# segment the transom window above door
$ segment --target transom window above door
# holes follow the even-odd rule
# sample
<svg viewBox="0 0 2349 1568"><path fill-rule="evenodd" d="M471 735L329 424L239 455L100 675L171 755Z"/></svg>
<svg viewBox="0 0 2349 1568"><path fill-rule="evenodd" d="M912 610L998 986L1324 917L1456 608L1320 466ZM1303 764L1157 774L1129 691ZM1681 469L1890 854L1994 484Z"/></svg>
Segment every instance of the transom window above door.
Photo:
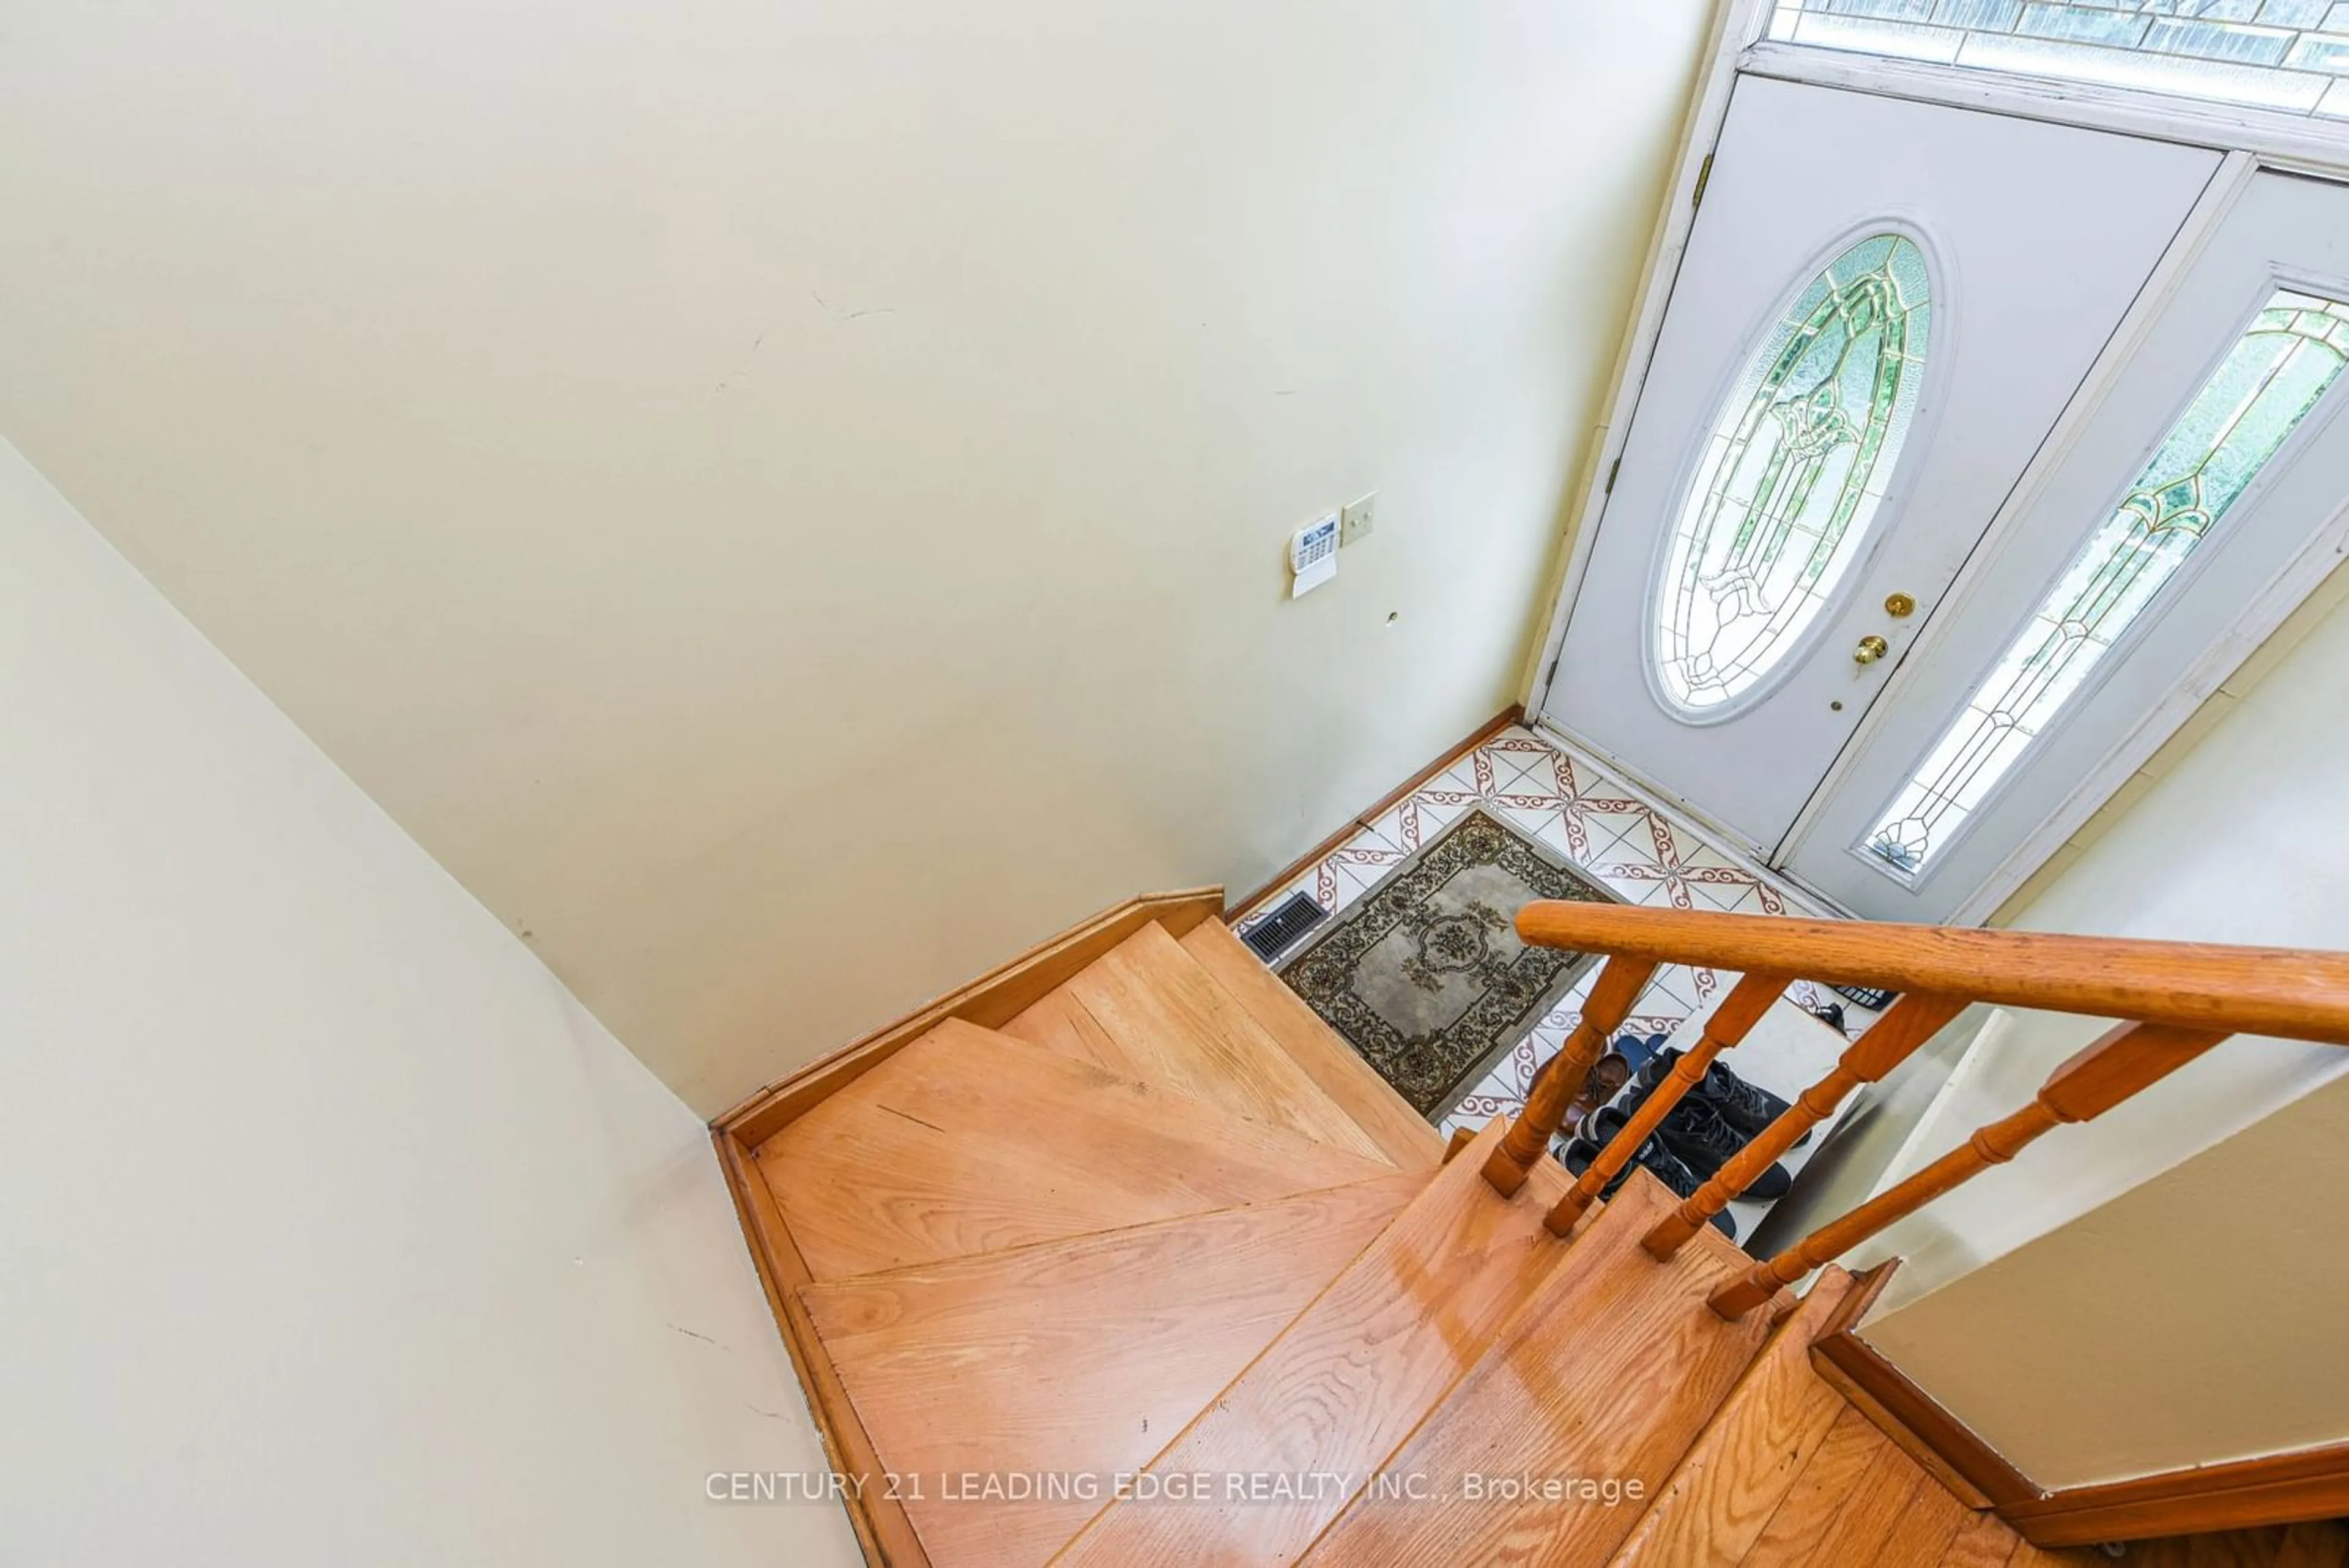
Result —
<svg viewBox="0 0 2349 1568"><path fill-rule="evenodd" d="M2104 85L2298 114L2349 117L2349 5L2334 0L1778 0L1767 31L1773 40L1970 68Z"/></svg>

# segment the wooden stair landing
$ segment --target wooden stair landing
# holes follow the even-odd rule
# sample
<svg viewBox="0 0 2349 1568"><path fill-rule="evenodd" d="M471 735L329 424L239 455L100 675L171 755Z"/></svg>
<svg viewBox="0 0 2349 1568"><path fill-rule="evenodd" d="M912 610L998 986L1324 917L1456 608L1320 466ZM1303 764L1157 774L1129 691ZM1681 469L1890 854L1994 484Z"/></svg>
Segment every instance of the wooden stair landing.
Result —
<svg viewBox="0 0 2349 1568"><path fill-rule="evenodd" d="M1831 1268L1806 1296L1725 1323L1704 1299L1752 1262L1712 1228L1661 1264L1638 1241L1672 1200L1642 1171L1561 1242L1541 1222L1568 1179L1545 1158L1512 1199L1481 1176L1498 1122L1447 1164L1438 1135L1215 919L1206 894L1143 900L1099 919L823 1067L820 1088L781 1085L752 1136L719 1145L768 1286L839 1467L870 1478L850 1511L871 1560L893 1567L1209 1564L1769 1568L1805 1563L1995 1568L2105 1560L2033 1548L1993 1515L1973 1513L1815 1372L1809 1353L1852 1283ZM2145 1563L2341 1563L2349 1537L2332 1525L2133 1546ZM1206 1500L1142 1504L1107 1492L1118 1475L1207 1476ZM1467 1477L1601 1484L1469 1501ZM1003 1496L1014 1477L1040 1495Z"/></svg>

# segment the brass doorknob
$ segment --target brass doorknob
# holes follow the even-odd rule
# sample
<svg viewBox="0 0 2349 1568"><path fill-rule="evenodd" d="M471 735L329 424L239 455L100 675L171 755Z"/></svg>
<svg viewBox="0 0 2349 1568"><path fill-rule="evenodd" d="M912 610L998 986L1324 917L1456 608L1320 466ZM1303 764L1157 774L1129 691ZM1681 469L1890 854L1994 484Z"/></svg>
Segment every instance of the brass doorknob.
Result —
<svg viewBox="0 0 2349 1568"><path fill-rule="evenodd" d="M1883 636L1871 634L1861 639L1853 653L1855 662L1863 666L1878 661L1889 652L1889 643Z"/></svg>

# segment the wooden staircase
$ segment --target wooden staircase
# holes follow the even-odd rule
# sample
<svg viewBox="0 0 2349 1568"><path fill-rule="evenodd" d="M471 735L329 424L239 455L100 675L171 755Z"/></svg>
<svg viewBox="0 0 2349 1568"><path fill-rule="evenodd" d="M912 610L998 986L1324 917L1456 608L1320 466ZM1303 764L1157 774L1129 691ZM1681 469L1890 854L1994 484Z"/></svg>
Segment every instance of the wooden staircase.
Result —
<svg viewBox="0 0 2349 1568"><path fill-rule="evenodd" d="M871 1560L894 1565L1374 1564L1998 1564L2054 1561L1924 1470L1815 1371L1810 1352L1854 1282L1829 1264L1799 1299L1774 1282L1760 1310L1725 1315L1717 1301L1752 1280L1756 1263L1707 1224L1661 1260L1650 1245L1682 1206L1642 1170L1557 1236L1553 1220L1575 1184L1544 1154L1506 1198L1490 1177L1507 1129L1497 1120L1449 1162L1436 1135L1226 929L1206 895L1133 905L756 1101L719 1133L755 1251L839 1468L860 1478L849 1504Z"/></svg>

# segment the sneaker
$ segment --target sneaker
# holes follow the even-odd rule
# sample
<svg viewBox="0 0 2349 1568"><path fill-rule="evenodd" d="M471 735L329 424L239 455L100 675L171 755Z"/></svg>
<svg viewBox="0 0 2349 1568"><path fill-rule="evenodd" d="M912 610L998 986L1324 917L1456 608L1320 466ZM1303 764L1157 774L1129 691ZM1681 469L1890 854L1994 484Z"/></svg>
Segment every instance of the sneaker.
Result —
<svg viewBox="0 0 2349 1568"><path fill-rule="evenodd" d="M1702 1179L1655 1137L1649 1137L1601 1194L1602 1198L1612 1196L1633 1165L1645 1168L1682 1199L1692 1198L1702 1184ZM1601 1147L1621 1130L1629 1117L1623 1112L1604 1107L1585 1119L1561 1153L1561 1162L1577 1179L1593 1165ZM1715 1213L1711 1221L1730 1240L1737 1238L1734 1221L1725 1213Z"/></svg>
<svg viewBox="0 0 2349 1568"><path fill-rule="evenodd" d="M1577 1135L1563 1141L1558 1151L1558 1158L1570 1176L1578 1180L1596 1160L1600 1147ZM1612 1198L1620 1187L1629 1169L1629 1165L1606 1184L1599 1195L1602 1199Z"/></svg>
<svg viewBox="0 0 2349 1568"><path fill-rule="evenodd" d="M1692 1168L1709 1179L1745 1148L1750 1139L1719 1115L1709 1101L1692 1095L1673 1107L1658 1127L1655 1137ZM1783 1164L1774 1163L1744 1188L1740 1196L1752 1201L1774 1201L1791 1189L1792 1179Z"/></svg>
<svg viewBox="0 0 2349 1568"><path fill-rule="evenodd" d="M1791 1108L1788 1102L1744 1080L1718 1060L1709 1064L1704 1077L1695 1087L1691 1097L1702 1097L1721 1118L1747 1137L1754 1137ZM1641 1071L1634 1096L1640 1100L1667 1076L1682 1054L1677 1048L1662 1051ZM1795 1147L1803 1147L1811 1140L1807 1131L1795 1140Z"/></svg>

